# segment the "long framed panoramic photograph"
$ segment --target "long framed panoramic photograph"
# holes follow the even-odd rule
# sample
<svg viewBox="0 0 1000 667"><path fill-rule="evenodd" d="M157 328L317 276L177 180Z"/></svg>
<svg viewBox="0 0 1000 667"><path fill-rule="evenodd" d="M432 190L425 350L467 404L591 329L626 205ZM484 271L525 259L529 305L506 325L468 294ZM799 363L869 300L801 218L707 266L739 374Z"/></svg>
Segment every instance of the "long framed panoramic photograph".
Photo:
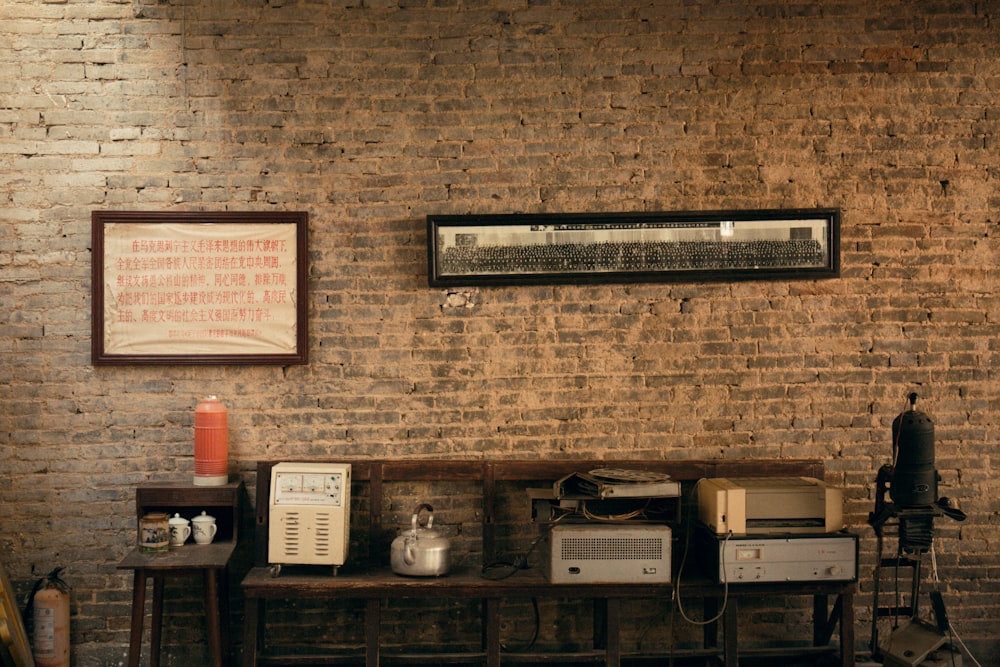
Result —
<svg viewBox="0 0 1000 667"><path fill-rule="evenodd" d="M169 212L93 211L92 216L92 361L95 365L140 364L296 364L307 363L307 214L303 212Z"/></svg>
<svg viewBox="0 0 1000 667"><path fill-rule="evenodd" d="M782 209L778 210L556 214L437 215L427 216L429 284L435 286L623 282L658 282L797 279L821 279L840 275L840 214L838 209Z"/></svg>

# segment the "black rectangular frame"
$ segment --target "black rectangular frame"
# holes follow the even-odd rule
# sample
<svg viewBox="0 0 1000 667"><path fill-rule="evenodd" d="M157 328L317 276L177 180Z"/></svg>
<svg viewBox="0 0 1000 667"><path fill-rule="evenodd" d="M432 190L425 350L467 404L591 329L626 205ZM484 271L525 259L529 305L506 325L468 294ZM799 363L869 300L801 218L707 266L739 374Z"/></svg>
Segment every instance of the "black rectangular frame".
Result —
<svg viewBox="0 0 1000 667"><path fill-rule="evenodd" d="M92 364L97 365L134 365L223 364L278 365L305 364L308 360L308 279L307 266L308 214L304 212L157 212L135 211L93 211L91 216L92 232ZM191 351L183 338L152 352L122 353L108 351L118 348L105 320L106 308L112 297L105 282L106 230L110 224L122 225L123 231L133 224L138 230L150 225L168 225L163 230L176 230L176 245L187 242L189 237L210 229L214 244L227 243L227 229L235 245L237 236L244 238L247 224L263 224L295 226L284 233L293 236L295 248L282 254L294 256L295 266L285 271L294 274L293 296L294 315L281 321L277 325L294 327L294 349L290 352L242 352L237 342L256 342L252 337L236 338L231 349L225 349L227 344L220 344L221 351L206 353ZM159 279L171 280L179 261L198 265L191 256L179 255L160 259L156 264L149 263L145 280ZM270 257L262 250L247 250L243 258L248 261L258 259L266 266ZM228 271L232 276L250 270L241 266ZM187 268L186 276L198 276L198 268ZM231 264L240 260L238 255L225 260ZM263 247L267 239L250 239L261 242L256 247ZM128 330L130 319L125 317L124 331ZM168 239L160 243L174 243L175 239ZM182 287L178 292L194 290ZM272 274L281 273L276 267ZM244 232L236 234L241 226Z"/></svg>
<svg viewBox="0 0 1000 667"><path fill-rule="evenodd" d="M588 283L679 282L834 278L840 275L840 211L836 208L543 214L427 215L428 253L428 277L430 286L453 286Z"/></svg>

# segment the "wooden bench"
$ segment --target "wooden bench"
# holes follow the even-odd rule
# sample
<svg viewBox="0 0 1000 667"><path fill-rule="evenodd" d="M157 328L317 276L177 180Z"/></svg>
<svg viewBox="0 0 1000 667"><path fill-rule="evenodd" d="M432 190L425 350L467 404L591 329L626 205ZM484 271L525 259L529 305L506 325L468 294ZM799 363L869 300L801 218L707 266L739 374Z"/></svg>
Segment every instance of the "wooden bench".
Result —
<svg viewBox="0 0 1000 667"><path fill-rule="evenodd" d="M504 579L485 578L481 566L458 568L439 578L413 578L394 575L388 565L388 551L384 551L383 494L388 483L470 483L479 489L482 566L497 561L498 526L509 525L510 517L498 517L498 493L504 483L546 486L570 473L604 467L630 468L666 473L689 490L698 479L716 477L802 476L824 478L823 462L815 460L712 460L708 461L592 460L359 460L351 462L355 498L365 495L369 516L352 515L352 536L367 547L368 554L352 554L348 561L362 565L334 576L331 572L295 572L288 566L277 577L267 561L269 491L272 462L260 461L257 465L255 565L241 582L246 601L243 646L243 666L351 663L377 667L382 660L427 664L474 663L497 667L503 662L602 663L615 667L639 656L623 655L620 633L624 621L623 601L655 598L672 599L675 584L553 584L535 568L523 569ZM719 659L728 667L736 667L740 652L737 639L739 601L746 598L807 595L813 597L813 643L794 648L794 652L840 652L842 666L854 665L854 582L731 584L727 587L711 582L689 563L681 586L684 597L702 600L706 619L723 610L718 621L705 624L702 649L670 652L670 656L696 655ZM307 600L363 600L363 648L351 655L309 654L282 655L268 649L265 630L267 602ZM444 647L383 655L382 612L384 601L403 599L437 602L448 600L481 600L482 641L479 652L459 652ZM504 651L501 639L500 601L524 599L593 599L594 650L559 654ZM530 523L530 501L523 493L524 512L513 520ZM834 631L839 624L840 647L829 645ZM718 626L723 630L723 645L718 644ZM828 596L836 598L831 610Z"/></svg>

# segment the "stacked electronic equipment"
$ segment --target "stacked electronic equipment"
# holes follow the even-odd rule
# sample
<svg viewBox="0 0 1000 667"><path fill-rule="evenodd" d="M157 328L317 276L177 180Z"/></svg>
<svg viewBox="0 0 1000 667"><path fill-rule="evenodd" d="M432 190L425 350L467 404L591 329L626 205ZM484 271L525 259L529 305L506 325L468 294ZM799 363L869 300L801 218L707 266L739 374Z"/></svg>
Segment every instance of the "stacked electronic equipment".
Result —
<svg viewBox="0 0 1000 667"><path fill-rule="evenodd" d="M666 475L650 471L603 468L569 475L555 482L551 489L531 489L534 521L551 524L548 536L549 554L544 562L550 583L671 583L671 528L666 524L679 518L680 484Z"/></svg>
<svg viewBox="0 0 1000 667"><path fill-rule="evenodd" d="M843 530L843 499L841 490L809 477L763 478L714 478L701 480L696 488L699 517L698 540L703 562L709 566L709 576L720 583L839 581L855 581L857 577L858 536Z"/></svg>

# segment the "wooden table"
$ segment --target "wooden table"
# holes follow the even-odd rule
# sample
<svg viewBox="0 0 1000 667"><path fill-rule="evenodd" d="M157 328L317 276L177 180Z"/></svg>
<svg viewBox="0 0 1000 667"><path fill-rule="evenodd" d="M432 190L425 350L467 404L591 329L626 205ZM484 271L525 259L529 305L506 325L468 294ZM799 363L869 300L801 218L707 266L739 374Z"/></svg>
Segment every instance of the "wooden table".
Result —
<svg viewBox="0 0 1000 667"><path fill-rule="evenodd" d="M238 543L240 518L244 486L241 480L218 486L196 486L191 483L173 482L140 484L136 491L136 506L137 520L149 512L179 513L189 519L204 511L216 518L217 534L212 544L198 545L191 539L183 546L170 548L167 553L145 553L138 547L129 552L118 565L118 569L133 569L133 603L130 628L129 667L139 667L144 626L147 581L153 579L150 667L158 667L162 632L162 619L165 578L170 577L201 577L203 581L209 649L213 667L221 667L227 663L229 599L228 582L228 566Z"/></svg>
<svg viewBox="0 0 1000 667"><path fill-rule="evenodd" d="M440 662L478 661L490 667L512 662L599 662L609 667L619 667L625 659L667 660L668 655L625 656L619 635L628 618L626 601L640 599L670 599L675 591L673 584L552 584L536 570L523 570L504 580L484 579L477 570L463 569L438 578L403 578L385 569L345 575L283 573L275 578L270 568L255 566L241 583L247 599L244 627L244 666L291 664L298 660L308 664L335 664L362 661L369 667L381 665L381 607L386 599L481 599L483 645L480 652L453 651L446 647L434 654L390 656L396 661ZM839 647L841 667L851 667L854 663L853 601L856 588L855 582L796 582L729 585L728 592L724 586L697 576L681 586L684 597L703 601L708 617L722 610L719 620L706 624L702 649L670 651L678 657L716 658L726 667L738 667L741 652L738 642L738 603L748 598L806 596L813 597L813 645L759 652L779 659L832 653ZM265 645L264 618L266 600L311 599L334 600L348 598L364 600L364 656L335 656L318 654L291 656L275 654ZM501 653L499 608L502 600L532 597L576 598L595 601L594 651L569 654ZM835 628L840 627L839 646L829 645ZM720 629L724 643L717 643ZM835 598L831 610L828 598Z"/></svg>

